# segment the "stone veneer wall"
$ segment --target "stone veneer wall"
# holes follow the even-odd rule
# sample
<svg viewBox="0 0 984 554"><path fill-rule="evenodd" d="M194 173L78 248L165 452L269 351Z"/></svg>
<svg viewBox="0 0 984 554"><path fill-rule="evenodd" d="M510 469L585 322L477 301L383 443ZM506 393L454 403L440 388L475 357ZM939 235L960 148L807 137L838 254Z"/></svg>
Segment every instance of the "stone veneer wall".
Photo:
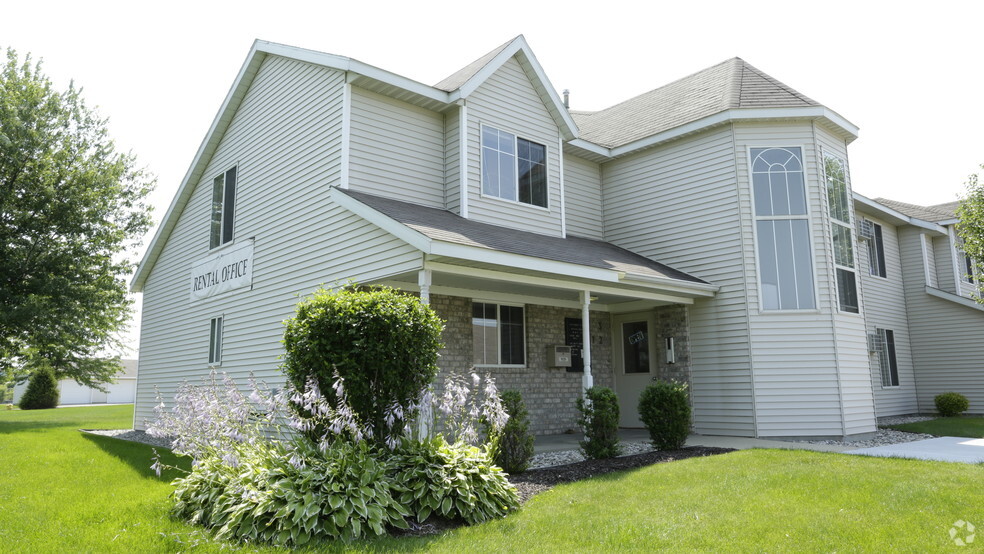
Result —
<svg viewBox="0 0 984 554"><path fill-rule="evenodd" d="M546 346L564 344L564 319L568 317L581 318L581 310L535 305L525 305L527 350L527 365L523 368L480 368L479 373L490 371L500 390L512 389L520 391L530 414L531 431L536 434L555 434L577 429L576 399L581 395L582 373L569 372L562 368L546 368ZM443 338L446 346L440 351L439 365L441 369L435 388L440 391L444 380L450 371L467 372L472 366L473 346L472 323L472 300L468 298L431 295L429 304L446 323ZM591 312L591 345L592 371L595 385L613 387L610 315L605 312ZM666 317L668 324L676 320Z"/></svg>
<svg viewBox="0 0 984 554"><path fill-rule="evenodd" d="M660 307L655 310L656 322L656 327L653 331L657 341L657 364L655 377L660 380L674 380L691 384L689 331L688 311L686 305L671 305ZM665 337L674 337L675 363L671 364L666 363Z"/></svg>

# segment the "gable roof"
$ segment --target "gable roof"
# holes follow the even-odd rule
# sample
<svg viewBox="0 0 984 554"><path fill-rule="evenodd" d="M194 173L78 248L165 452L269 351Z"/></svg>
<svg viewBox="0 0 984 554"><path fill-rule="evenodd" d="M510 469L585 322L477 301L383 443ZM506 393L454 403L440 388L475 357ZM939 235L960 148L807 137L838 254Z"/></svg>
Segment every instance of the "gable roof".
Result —
<svg viewBox="0 0 984 554"><path fill-rule="evenodd" d="M740 58L736 57L605 109L596 112L572 111L572 115L579 128L581 139L609 149L617 149L705 119L709 125L739 118L796 117L828 118L850 138L856 137L857 128L819 103L763 72ZM710 118L727 113L728 117ZM619 155L616 150L610 155Z"/></svg>
<svg viewBox="0 0 984 554"><path fill-rule="evenodd" d="M565 238L548 236L470 220L445 210L422 206L351 190L333 189L332 195L345 195L367 206L393 220L433 240L538 258L559 262L622 272L634 275L662 279L670 279L698 285L708 285L705 281L645 257L603 241L570 236Z"/></svg>
<svg viewBox="0 0 984 554"><path fill-rule="evenodd" d="M451 107L476 89L510 58L516 56L561 131L561 135L568 140L577 137L577 127L550 83L523 36L520 35L472 63L442 82L444 89L427 85L351 58L259 40L254 42L240 70L199 148L131 281L131 291L141 292L149 273L209 162L264 60L270 54L313 64L349 73L349 82L369 90L436 111Z"/></svg>
<svg viewBox="0 0 984 554"><path fill-rule="evenodd" d="M956 217L955 210L959 202L953 202L941 204L933 206L923 206L901 202L885 198L876 198L875 201L891 208L908 216L931 222L939 222L953 219Z"/></svg>

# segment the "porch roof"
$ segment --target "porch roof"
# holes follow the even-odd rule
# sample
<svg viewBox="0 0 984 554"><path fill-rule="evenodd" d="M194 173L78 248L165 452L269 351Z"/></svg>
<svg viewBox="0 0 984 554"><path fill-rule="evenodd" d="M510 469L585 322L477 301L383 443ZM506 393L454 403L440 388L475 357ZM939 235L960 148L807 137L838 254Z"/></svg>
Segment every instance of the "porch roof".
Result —
<svg viewBox="0 0 984 554"><path fill-rule="evenodd" d="M708 285L703 280L607 242L572 236L566 238L550 236L483 223L467 219L445 210L417 205L346 189L340 192L407 227L435 240L566 263L611 270L633 275Z"/></svg>

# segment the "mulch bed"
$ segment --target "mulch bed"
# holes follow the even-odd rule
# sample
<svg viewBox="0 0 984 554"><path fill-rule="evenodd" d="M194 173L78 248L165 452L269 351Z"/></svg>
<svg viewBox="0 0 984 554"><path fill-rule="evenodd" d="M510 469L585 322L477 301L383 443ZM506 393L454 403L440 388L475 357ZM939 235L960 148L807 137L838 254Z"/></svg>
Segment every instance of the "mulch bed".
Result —
<svg viewBox="0 0 984 554"><path fill-rule="evenodd" d="M543 492L559 484L573 482L613 472L638 468L659 463L675 461L696 457L703 457L731 452L735 449L697 446L676 450L656 451L634 455L606 459L590 460L558 466L530 470L520 474L509 476L509 481L516 487L520 502L524 504L536 494Z"/></svg>

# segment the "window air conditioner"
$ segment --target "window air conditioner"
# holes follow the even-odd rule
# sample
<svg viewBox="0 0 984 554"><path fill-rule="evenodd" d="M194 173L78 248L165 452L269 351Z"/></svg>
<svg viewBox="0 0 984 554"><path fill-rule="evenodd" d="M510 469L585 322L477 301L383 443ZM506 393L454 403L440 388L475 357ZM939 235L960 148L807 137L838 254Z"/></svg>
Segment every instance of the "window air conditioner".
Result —
<svg viewBox="0 0 984 554"><path fill-rule="evenodd" d="M859 217L858 222L858 234L860 239L865 240L874 240L874 224L870 221Z"/></svg>

